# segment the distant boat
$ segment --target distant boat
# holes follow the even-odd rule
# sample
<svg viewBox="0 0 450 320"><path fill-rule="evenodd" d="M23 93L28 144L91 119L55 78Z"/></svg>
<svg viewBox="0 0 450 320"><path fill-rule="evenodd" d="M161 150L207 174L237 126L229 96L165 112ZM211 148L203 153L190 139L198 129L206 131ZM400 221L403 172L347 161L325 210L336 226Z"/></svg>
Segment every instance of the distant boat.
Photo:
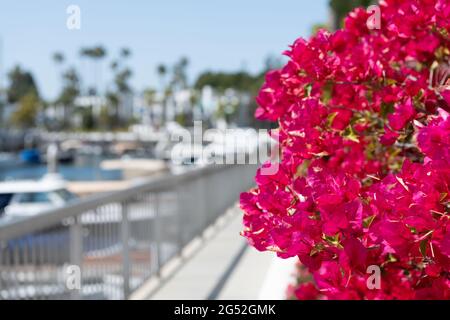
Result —
<svg viewBox="0 0 450 320"><path fill-rule="evenodd" d="M20 160L25 163L30 164L40 164L41 162L41 155L39 150L37 149L25 149L20 152Z"/></svg>
<svg viewBox="0 0 450 320"><path fill-rule="evenodd" d="M40 149L25 149L20 152L20 159L23 163L30 164L38 164L47 163L47 158L46 154L41 154ZM58 163L72 163L75 159L75 152L76 151L72 150L63 151L59 151L57 155L57 159Z"/></svg>
<svg viewBox="0 0 450 320"><path fill-rule="evenodd" d="M70 150L59 150L57 155L56 156L58 163L70 163L74 162L76 155L76 151L72 149ZM45 154L41 157L41 161L44 163L46 163L48 162L47 155Z"/></svg>
<svg viewBox="0 0 450 320"><path fill-rule="evenodd" d="M78 198L67 190L65 181L57 174L48 174L38 181L28 180L10 181L0 182L0 216L15 217L28 217L33 216L47 210L65 206L68 202Z"/></svg>

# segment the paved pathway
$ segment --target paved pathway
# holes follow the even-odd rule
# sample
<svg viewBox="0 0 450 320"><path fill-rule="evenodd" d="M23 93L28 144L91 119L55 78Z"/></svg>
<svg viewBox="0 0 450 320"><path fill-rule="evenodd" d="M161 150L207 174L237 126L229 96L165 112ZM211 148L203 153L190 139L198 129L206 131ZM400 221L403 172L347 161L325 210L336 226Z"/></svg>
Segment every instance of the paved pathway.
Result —
<svg viewBox="0 0 450 320"><path fill-rule="evenodd" d="M206 242L191 245L190 251L183 260L178 261L178 266L172 268L167 277L161 282L152 284L157 289L152 289L150 294L147 294L146 298L153 299L164 299L179 300L190 299L194 300L215 299L256 299L261 298L261 290L267 286L267 275L273 264L273 253L262 253L247 245L246 241L238 234L242 228L241 220L242 214L238 208L233 208L222 217L215 226L206 231ZM138 299L142 298L142 294L137 294L134 298Z"/></svg>

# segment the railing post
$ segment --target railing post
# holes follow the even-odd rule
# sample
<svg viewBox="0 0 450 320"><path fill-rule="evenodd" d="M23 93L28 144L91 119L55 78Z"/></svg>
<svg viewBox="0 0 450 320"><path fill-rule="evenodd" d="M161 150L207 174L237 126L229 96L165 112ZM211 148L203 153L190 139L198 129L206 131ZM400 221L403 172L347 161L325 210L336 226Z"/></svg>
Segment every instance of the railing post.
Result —
<svg viewBox="0 0 450 320"><path fill-rule="evenodd" d="M202 224L201 237L204 237L205 233L206 230L209 225L208 217L209 219L208 210L208 197L206 183L205 179L198 179L197 184L198 204L199 205L198 209L200 214L199 214Z"/></svg>
<svg viewBox="0 0 450 320"><path fill-rule="evenodd" d="M155 219L154 226L156 249L156 257L157 263L156 267L157 267L156 273L158 277L161 277L162 260L161 247L162 242L161 235L161 230L163 225L162 220L162 216L160 210L160 198L157 192L154 195L154 201Z"/></svg>
<svg viewBox="0 0 450 320"><path fill-rule="evenodd" d="M122 215L121 228L122 253L122 266L123 288L122 286L123 294L123 298L126 299L130 296L130 273L131 269L130 254L129 241L130 235L129 216L128 207L129 209L128 203L122 203L121 206Z"/></svg>
<svg viewBox="0 0 450 320"><path fill-rule="evenodd" d="M70 231L69 229L70 237L70 259L71 265L79 267L81 279L79 279L81 283L81 288L79 289L75 288L71 289L70 296L72 300L80 300L82 297L81 293L82 287L83 269L82 263L83 257L83 232L82 228L81 217L75 216L72 223L70 225Z"/></svg>
<svg viewBox="0 0 450 320"><path fill-rule="evenodd" d="M183 248L183 213L183 209L186 204L184 203L183 190L183 186L181 185L176 187L177 206L176 215L177 233L177 237L178 255L180 255L181 256Z"/></svg>
<svg viewBox="0 0 450 320"><path fill-rule="evenodd" d="M0 240L0 292L2 291L3 283L3 274L2 270L4 266L3 257L3 252L4 244L2 240ZM0 297L1 299L1 295Z"/></svg>

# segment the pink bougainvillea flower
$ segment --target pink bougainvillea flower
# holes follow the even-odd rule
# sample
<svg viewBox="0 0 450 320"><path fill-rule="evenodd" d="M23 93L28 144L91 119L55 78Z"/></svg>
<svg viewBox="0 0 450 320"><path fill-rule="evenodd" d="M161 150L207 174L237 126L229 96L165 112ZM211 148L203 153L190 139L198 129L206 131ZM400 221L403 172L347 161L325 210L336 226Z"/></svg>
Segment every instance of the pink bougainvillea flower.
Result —
<svg viewBox="0 0 450 320"><path fill-rule="evenodd" d="M404 128L407 123L408 123L414 118L415 114L415 110L412 104L412 100L409 98L406 102L397 104L395 107L395 110L393 114L388 117L389 119L389 124L393 129L398 131Z"/></svg>
<svg viewBox="0 0 450 320"><path fill-rule="evenodd" d="M317 300L320 295L320 293L318 289L311 283L304 283L299 286L299 287L295 289L295 295L297 299L302 300Z"/></svg>
<svg viewBox="0 0 450 320"><path fill-rule="evenodd" d="M333 33L322 30L308 40L299 38L285 53L289 60L282 69L269 72L256 99L259 106L255 113L256 118L278 122L278 129L272 132L281 147L279 171L268 174L260 168L255 176L256 187L240 196L240 204L244 214L244 229L242 233L257 250L275 252L279 258L297 257L311 275L298 275L302 280L289 290L290 296L299 299L450 299L450 162L450 37L450 3L446 0L384 0L379 3L382 21L380 30L368 30L366 23L369 15L364 8L357 8L346 17L344 28ZM380 267L381 289L367 288L367 266Z"/></svg>
<svg viewBox="0 0 450 320"><path fill-rule="evenodd" d="M387 126L384 127L385 132L380 138L380 142L384 145L388 146L394 144L399 136L399 134L394 131L393 131Z"/></svg>

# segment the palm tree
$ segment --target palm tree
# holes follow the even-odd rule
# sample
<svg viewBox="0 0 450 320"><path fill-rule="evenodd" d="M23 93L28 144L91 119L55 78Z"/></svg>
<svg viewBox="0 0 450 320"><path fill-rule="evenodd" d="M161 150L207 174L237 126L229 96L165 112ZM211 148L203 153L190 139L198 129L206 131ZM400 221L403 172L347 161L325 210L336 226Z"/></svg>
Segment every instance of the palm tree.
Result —
<svg viewBox="0 0 450 320"><path fill-rule="evenodd" d="M115 60L111 62L110 67L112 71L116 71L118 69L119 65L119 63Z"/></svg>
<svg viewBox="0 0 450 320"><path fill-rule="evenodd" d="M69 115L73 110L75 106L75 101L79 94L79 83L80 81L79 76L75 68L71 67L66 71L62 74L63 87L57 101L63 106L64 114L63 123L63 127L67 127L69 124Z"/></svg>
<svg viewBox="0 0 450 320"><path fill-rule="evenodd" d="M57 68L57 77L58 79L61 73L61 67L64 63L65 59L64 54L60 52L56 52L52 54L52 59L55 64ZM63 113L62 126L65 126L67 118L67 111L66 106L63 106ZM56 99L59 100L59 99L60 98Z"/></svg>
<svg viewBox="0 0 450 320"><path fill-rule="evenodd" d="M189 62L188 58L184 57L183 57L174 65L173 70L173 77L171 83L174 92L180 91L181 90L185 90L188 86L187 75L186 70L189 64ZM181 118L184 119L186 118L186 114L187 110L183 110L181 111L182 113ZM177 113L177 101L178 100L174 99L174 108Z"/></svg>
<svg viewBox="0 0 450 320"><path fill-rule="evenodd" d="M52 58L56 65L57 64L62 64L65 60L65 59L64 55L60 52L55 52L52 57Z"/></svg>
<svg viewBox="0 0 450 320"><path fill-rule="evenodd" d="M157 73L160 79L161 90L164 90L165 82L165 77L167 73L167 67L163 64L161 64L157 66Z"/></svg>
<svg viewBox="0 0 450 320"><path fill-rule="evenodd" d="M123 59L128 58L131 54L131 50L129 48L123 47L122 49L121 47L120 55Z"/></svg>
<svg viewBox="0 0 450 320"><path fill-rule="evenodd" d="M64 54L60 52L55 52L54 54L53 52L52 59L53 61L59 70L57 70L57 76L58 78L61 72L60 67L64 64L65 60Z"/></svg>
<svg viewBox="0 0 450 320"><path fill-rule="evenodd" d="M100 63L103 58L107 55L107 53L106 49L102 46L96 46L91 48L87 47L88 48L82 48L80 52L80 56L83 57L87 58L96 63L96 65L93 69L94 75L94 79L95 85L94 83L95 92L99 93L98 92L98 87L101 81L101 67Z"/></svg>
<svg viewBox="0 0 450 320"><path fill-rule="evenodd" d="M117 93L110 91L109 90L106 94L106 96L107 102L110 107L112 107L114 114L112 118L112 122L114 122L110 124L111 127L115 127L119 125L119 112L118 112L120 100L119 95L118 97Z"/></svg>
<svg viewBox="0 0 450 320"><path fill-rule="evenodd" d="M121 48L119 55L121 60L118 63L116 70L117 72L118 67L121 66L122 70L117 73L115 79L116 86L119 94L123 95L126 94L130 93L132 90L129 84L128 85L128 81L131 77L133 73L132 70L124 65L124 61L131 56L131 50L127 48L123 47L125 48Z"/></svg>
<svg viewBox="0 0 450 320"><path fill-rule="evenodd" d="M173 76L172 83L174 87L181 89L183 89L187 88L187 75L186 70L189 64L189 62L188 58L184 57L182 57L178 63L176 63L173 69Z"/></svg>
<svg viewBox="0 0 450 320"><path fill-rule="evenodd" d="M133 73L131 69L126 66L125 60L131 56L131 50L125 47L120 49L119 55L118 59L112 61L110 67L114 75L113 85L115 89L107 93L109 105L114 109L115 125L119 125L122 120L120 116L120 110L123 110L125 101L128 94L132 93L132 89L129 83L130 77L131 79Z"/></svg>
<svg viewBox="0 0 450 320"><path fill-rule="evenodd" d="M144 102L149 111L150 115L150 120L153 125L154 125L154 111L153 109L155 104L156 98L156 90L152 88L148 88L144 90L143 94Z"/></svg>
<svg viewBox="0 0 450 320"><path fill-rule="evenodd" d="M166 111L167 105L167 99L169 95L170 91L169 88L166 88L165 77L166 79L167 71L167 67L163 64L159 64L157 67L157 73L160 79L160 88L162 95L162 120L161 118L162 125L164 125L166 121L166 115L167 109Z"/></svg>

